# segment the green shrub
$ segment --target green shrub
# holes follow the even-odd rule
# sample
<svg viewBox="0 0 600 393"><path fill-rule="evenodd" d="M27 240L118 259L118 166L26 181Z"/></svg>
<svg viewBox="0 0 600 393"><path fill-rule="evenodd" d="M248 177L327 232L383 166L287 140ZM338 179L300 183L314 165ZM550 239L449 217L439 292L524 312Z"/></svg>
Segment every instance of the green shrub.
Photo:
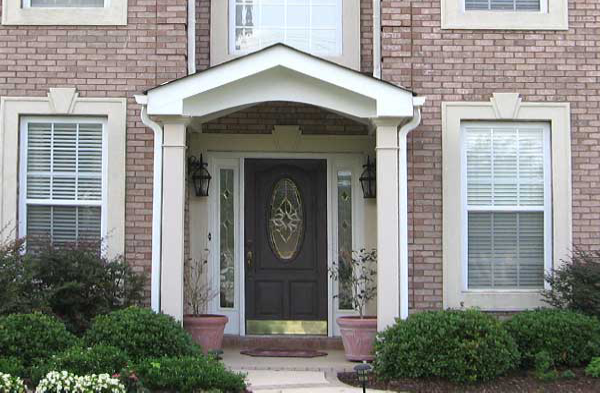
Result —
<svg viewBox="0 0 600 393"><path fill-rule="evenodd" d="M69 330L77 334L82 334L89 326L93 318L99 315L130 306L140 304L143 294L143 289L145 282L145 277L136 273L132 269L122 258L108 259L99 254L99 244L80 244L60 247L45 246L38 249L33 258L33 277L35 281L40 283L46 303L53 313L63 320Z"/></svg>
<svg viewBox="0 0 600 393"><path fill-rule="evenodd" d="M589 363L585 370L586 375L587 375L594 378L600 378L600 357L596 357Z"/></svg>
<svg viewBox="0 0 600 393"><path fill-rule="evenodd" d="M105 374L114 375L127 366L129 360L126 354L121 350L114 347L103 345L99 345L89 348L73 347L64 352L54 356L51 358L41 362L32 369L31 378L35 383L42 379L51 371L66 371L79 376L98 374Z"/></svg>
<svg viewBox="0 0 600 393"><path fill-rule="evenodd" d="M148 309L131 307L124 310L116 311L106 315L98 316L84 336L85 345L91 346L102 344L121 348L132 360L137 361L152 357L197 355L201 352L199 346L193 343L192 339L179 323L169 316L155 313Z"/></svg>
<svg viewBox="0 0 600 393"><path fill-rule="evenodd" d="M210 390L226 392L241 392L245 390L244 376L229 371L219 362L211 358L203 356L173 358L167 357L146 360L135 366L135 372L144 387L153 391L164 391L188 393Z"/></svg>
<svg viewBox="0 0 600 393"><path fill-rule="evenodd" d="M555 269L551 274L547 275L546 280L550 285L551 289L543 292L544 301L557 308L574 310L589 315L600 317L600 275L600 250L589 251L575 250L569 261L561 265L560 269Z"/></svg>
<svg viewBox="0 0 600 393"><path fill-rule="evenodd" d="M22 362L18 358L14 357L8 357L4 358L0 358L0 373L8 374L14 376L23 376L25 370Z"/></svg>
<svg viewBox="0 0 600 393"><path fill-rule="evenodd" d="M571 367L580 366L587 363L595 356L600 355L600 322L595 318L570 311L545 309L547 310L526 311L518 314L505 322L505 326L510 335L515 339L522 356L522 366L529 368L534 366L536 355L543 351L547 352L556 367Z"/></svg>
<svg viewBox="0 0 600 393"><path fill-rule="evenodd" d="M542 352L537 353L534 361L535 377L540 380L547 381L551 381L557 379L559 375L557 371L554 367L554 363L549 353L545 351L540 351Z"/></svg>
<svg viewBox="0 0 600 393"><path fill-rule="evenodd" d="M78 342L77 338L65 329L65 325L60 321L53 317L38 313L32 314L14 314L0 318L0 353L4 356L17 358L22 362L25 367L29 367L38 359L48 358L57 353L61 352L74 345Z"/></svg>
<svg viewBox="0 0 600 393"><path fill-rule="evenodd" d="M375 369L378 374L385 379L438 377L457 382L473 382L490 380L511 370L518 364L519 354L514 340L509 336L496 319L476 310L460 311L445 311L425 312L413 315L404 321L400 320L393 326L387 329L379 335L375 345L376 354Z"/></svg>

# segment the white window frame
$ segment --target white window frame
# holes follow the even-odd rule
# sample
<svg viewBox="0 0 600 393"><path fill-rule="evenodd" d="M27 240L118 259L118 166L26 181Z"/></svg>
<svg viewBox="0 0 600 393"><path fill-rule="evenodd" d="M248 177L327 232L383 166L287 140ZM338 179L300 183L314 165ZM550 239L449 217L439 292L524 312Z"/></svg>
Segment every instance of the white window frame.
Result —
<svg viewBox="0 0 600 393"><path fill-rule="evenodd" d="M127 25L128 13L128 0L105 0L105 7L31 7L31 0L3 0L2 5L2 25L45 26L112 26Z"/></svg>
<svg viewBox="0 0 600 393"><path fill-rule="evenodd" d="M552 268L552 251L553 247L552 224L552 164L550 130L550 123L502 122L462 122L461 127L461 222L461 235L462 243L461 254L462 290L466 292L537 292L541 289L509 288L503 289L495 288L475 289L469 288L468 281L468 212L544 212L544 275L550 272ZM543 129L544 195L544 203L543 208L528 206L473 206L469 207L467 197L467 167L466 128L469 126L498 129L504 127L512 129L522 127L539 127ZM544 288L548 290L548 283L544 281Z"/></svg>
<svg viewBox="0 0 600 393"><path fill-rule="evenodd" d="M523 12L524 13L548 13L548 1L550 0L540 0L540 9L539 11L511 10L472 10L467 11L466 8L466 0L461 0L462 10L462 12L515 12L519 13Z"/></svg>
<svg viewBox="0 0 600 393"><path fill-rule="evenodd" d="M540 12L523 10L515 11L510 10L506 11L496 10L465 10L465 0L440 0L441 4L441 28L445 29L462 30L460 29L473 30L569 30L568 5L568 0L553 0L552 7L549 6L549 0L542 0Z"/></svg>
<svg viewBox="0 0 600 393"><path fill-rule="evenodd" d="M229 53L239 56L254 52L252 51L236 50L236 37L235 33L237 28L236 23L236 0L228 0L228 10L229 18L228 25L229 47ZM336 4L336 10L339 14L335 27L336 33L336 49L335 53L328 53L310 52L316 55L321 56L335 57L342 56L344 44L343 41L343 7L342 0L335 0ZM289 28L287 25L287 10L288 2L294 0L280 0L284 2L284 23L279 27L269 27L275 29L280 29L284 31L284 37L287 36L287 32ZM306 30L312 31L311 27L307 25ZM312 6L312 0L306 5L310 7ZM257 16L257 20L260 20L260 12ZM262 49L266 46L259 46L258 50Z"/></svg>
<svg viewBox="0 0 600 393"><path fill-rule="evenodd" d="M89 9L89 8L93 9L97 9L106 8L110 6L110 1L112 0L104 0L104 4L103 7L62 7L58 6L54 7L32 7L31 4L31 0L23 0L23 8L31 8L38 9L36 8L51 9L76 9L80 8Z"/></svg>
<svg viewBox="0 0 600 393"><path fill-rule="evenodd" d="M21 118L20 124L19 169L19 235L22 237L27 236L27 205L56 206L96 206L101 208L101 228L102 250L106 250L107 224L107 211L108 197L106 192L108 185L108 153L107 118L73 117L67 116L29 116ZM27 185L27 153L28 123L40 123L38 122L59 123L102 124L102 194L101 201L77 201L65 200L37 199L29 200L26 195Z"/></svg>

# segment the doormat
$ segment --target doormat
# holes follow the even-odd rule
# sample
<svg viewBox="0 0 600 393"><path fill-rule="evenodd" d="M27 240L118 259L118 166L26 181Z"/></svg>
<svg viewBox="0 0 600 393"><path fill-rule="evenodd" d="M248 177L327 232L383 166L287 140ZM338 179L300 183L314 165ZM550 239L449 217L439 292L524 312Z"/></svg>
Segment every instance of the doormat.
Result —
<svg viewBox="0 0 600 393"><path fill-rule="evenodd" d="M299 350L277 349L254 349L250 350L244 350L239 353L249 356L256 357L273 357L296 358L312 358L324 356L327 356L327 353L313 350Z"/></svg>

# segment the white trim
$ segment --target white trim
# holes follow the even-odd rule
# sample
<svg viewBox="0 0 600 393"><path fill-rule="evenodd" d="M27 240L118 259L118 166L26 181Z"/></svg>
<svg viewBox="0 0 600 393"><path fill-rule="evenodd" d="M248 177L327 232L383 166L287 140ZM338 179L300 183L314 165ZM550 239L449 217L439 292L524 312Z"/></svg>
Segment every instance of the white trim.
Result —
<svg viewBox="0 0 600 393"><path fill-rule="evenodd" d="M213 191L218 188L220 169L227 168L236 170L238 188L235 193L238 197L234 203L236 207L237 226L236 235L236 301L234 309L224 309L219 306L219 297L215 298L211 303L209 311L226 315L230 318L230 322L227 333L245 335L245 304L244 299L245 289L244 238L244 198L239 196L245 195L244 180L244 164L246 159L254 158L277 159L285 158L290 159L321 159L327 161L327 181L328 185L327 196L327 259L328 269L332 266L333 258L337 255L337 251L334 247L334 231L337 214L334 210L336 194L333 180L337 173L335 168L351 168L353 172L353 207L355 215L353 219L353 236L357 247L362 247L364 232L362 225L364 221L364 209L360 209L363 200L358 179L364 156L360 153L349 154L345 153L288 153L266 152L239 152L205 151L215 183L211 187L212 191L209 200L209 224L208 232L212 234L212 239L209 244L211 256L209 270L209 274L216 286L218 282L219 251L218 224L218 193ZM334 309L333 292L334 284L328 274L328 336L339 336L339 329L335 321L337 316L354 314L339 311ZM236 319L240 322L235 325Z"/></svg>
<svg viewBox="0 0 600 393"><path fill-rule="evenodd" d="M550 124L546 122L516 122L466 121L461 123L460 138L461 154L461 223L460 227L461 235L461 257L462 289L463 293L480 292L488 293L521 291L526 292L539 292L539 289L507 288L503 289L489 288L469 289L468 280L468 213L472 211L491 212L544 212L544 273L550 272L552 268L552 208L551 169ZM467 199L467 163L466 130L468 126L492 128L496 129L501 128L513 129L527 127L538 127L543 129L544 197L544 206L468 206ZM543 287L548 288L547 281Z"/></svg>
<svg viewBox="0 0 600 393"><path fill-rule="evenodd" d="M103 244L102 250L105 250L105 243L108 235L107 224L107 215L108 195L107 191L108 185L108 152L107 119L102 117L96 118L83 117L47 116L25 116L20 118L19 129L19 133L21 141L19 148L19 224L19 236L23 237L27 236L27 205L33 205L56 206L96 206L101 208L101 236ZM102 124L102 167L101 182L102 192L100 201L64 200L42 199L36 198L29 201L26 194L27 186L27 160L28 124L33 122L63 123L84 124Z"/></svg>

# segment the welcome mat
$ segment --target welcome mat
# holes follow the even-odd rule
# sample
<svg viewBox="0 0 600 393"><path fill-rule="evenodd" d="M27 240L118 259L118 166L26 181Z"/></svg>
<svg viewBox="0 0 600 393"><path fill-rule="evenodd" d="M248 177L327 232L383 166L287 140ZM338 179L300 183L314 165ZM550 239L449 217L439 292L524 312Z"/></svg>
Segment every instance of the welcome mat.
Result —
<svg viewBox="0 0 600 393"><path fill-rule="evenodd" d="M254 357L273 357L296 358L312 358L324 356L327 356L327 353L313 350L299 350L277 349L254 349L250 350L244 350L239 353Z"/></svg>

